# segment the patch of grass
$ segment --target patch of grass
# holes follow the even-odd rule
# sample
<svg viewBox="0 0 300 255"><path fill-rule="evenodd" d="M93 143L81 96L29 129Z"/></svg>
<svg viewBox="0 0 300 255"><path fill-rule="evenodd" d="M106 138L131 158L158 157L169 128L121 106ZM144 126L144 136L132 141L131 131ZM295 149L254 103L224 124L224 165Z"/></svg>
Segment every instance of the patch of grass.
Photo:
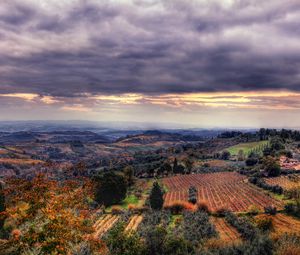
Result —
<svg viewBox="0 0 300 255"><path fill-rule="evenodd" d="M110 206L105 209L106 213L111 213L112 207L113 206L118 205L122 207L124 209L128 209L128 205L131 204L138 205L140 204L140 200L134 195L133 194L129 194L121 203Z"/></svg>
<svg viewBox="0 0 300 255"><path fill-rule="evenodd" d="M266 141L260 141L258 142L242 143L226 148L225 150L229 151L231 155L238 155L239 151L241 150L243 151L245 155L247 155L252 151L257 151L258 153L262 152L263 148L270 142Z"/></svg>
<svg viewBox="0 0 300 255"><path fill-rule="evenodd" d="M120 204L122 208L127 209L129 204L139 205L137 204L139 204L139 200L135 195L131 194L132 195L129 195L123 200L121 204Z"/></svg>

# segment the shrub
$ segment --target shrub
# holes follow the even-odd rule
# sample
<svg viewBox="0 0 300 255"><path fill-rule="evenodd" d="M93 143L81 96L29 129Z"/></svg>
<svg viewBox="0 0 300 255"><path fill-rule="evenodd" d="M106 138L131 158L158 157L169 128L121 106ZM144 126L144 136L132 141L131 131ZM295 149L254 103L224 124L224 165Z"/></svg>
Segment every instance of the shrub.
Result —
<svg viewBox="0 0 300 255"><path fill-rule="evenodd" d="M133 213L136 214L141 214L148 211L149 209L148 207L144 206L138 206L133 204L129 204L128 206L128 210Z"/></svg>
<svg viewBox="0 0 300 255"><path fill-rule="evenodd" d="M300 254L300 240L299 236L295 235L288 235L286 234L277 239L275 245L276 255L296 255Z"/></svg>
<svg viewBox="0 0 300 255"><path fill-rule="evenodd" d="M239 247L241 248L238 253L234 253L237 255L237 254L258 255L273 255L273 244L272 240L267 236L269 235L256 235L253 240L250 241L252 242L246 242L243 246ZM233 253L229 253L230 255Z"/></svg>
<svg viewBox="0 0 300 255"><path fill-rule="evenodd" d="M113 207L112 205L111 211L113 215L123 214L122 213L124 212L122 208L123 207L117 206L119 205L114 205Z"/></svg>
<svg viewBox="0 0 300 255"><path fill-rule="evenodd" d="M258 158L252 157L248 157L245 162L247 166L253 166L257 164L258 162Z"/></svg>
<svg viewBox="0 0 300 255"><path fill-rule="evenodd" d="M120 223L117 223L108 233L105 239L106 244L108 249L110 253L108 254L133 255L138 255L143 254L143 245L140 240L138 236L136 234L132 233L130 235L126 233L125 229L124 224Z"/></svg>
<svg viewBox="0 0 300 255"><path fill-rule="evenodd" d="M249 214L253 215L257 215L259 212L259 208L255 205L251 205L248 209Z"/></svg>
<svg viewBox="0 0 300 255"><path fill-rule="evenodd" d="M240 218L231 212L226 212L225 217L226 221L231 225L236 228L241 235L241 237L247 240L253 240L256 236L257 232L255 228L249 221L244 218Z"/></svg>
<svg viewBox="0 0 300 255"><path fill-rule="evenodd" d="M132 204L128 204L128 209L129 211L133 211L138 207L136 205Z"/></svg>
<svg viewBox="0 0 300 255"><path fill-rule="evenodd" d="M293 203L289 203L285 205L285 208L286 212L295 216L300 217L300 199L297 199L295 204Z"/></svg>
<svg viewBox="0 0 300 255"><path fill-rule="evenodd" d="M201 201L197 203L197 210L199 211L203 211L207 213L210 213L209 207L207 201Z"/></svg>
<svg viewBox="0 0 300 255"><path fill-rule="evenodd" d="M219 217L225 217L225 216L228 211L225 207L222 207L216 210L216 215Z"/></svg>
<svg viewBox="0 0 300 255"><path fill-rule="evenodd" d="M256 226L261 230L264 232L273 230L273 223L272 218L269 217L264 215L265 216L260 217L256 219Z"/></svg>
<svg viewBox="0 0 300 255"><path fill-rule="evenodd" d="M192 204L188 202L182 201L175 201L164 207L165 209L170 211L173 214L179 214L185 210L188 211L193 211L195 210L195 206Z"/></svg>
<svg viewBox="0 0 300 255"><path fill-rule="evenodd" d="M253 184L257 184L258 178L256 177L250 177L248 180L249 182Z"/></svg>
<svg viewBox="0 0 300 255"><path fill-rule="evenodd" d="M168 225L170 221L171 216L169 212L163 211L152 210L147 212L143 215L143 219L142 221L139 225L137 231L140 237L145 238L148 234L150 232L157 226L159 225L165 228L167 228Z"/></svg>
<svg viewBox="0 0 300 255"><path fill-rule="evenodd" d="M72 248L70 255L92 255L93 253L92 249L89 243L87 242L82 242L78 244L73 247ZM40 254L39 252L38 254ZM31 253L30 255L32 255Z"/></svg>
<svg viewBox="0 0 300 255"><path fill-rule="evenodd" d="M272 192L278 194L283 194L283 188L280 186L278 185L274 185L276 186L272 186Z"/></svg>
<svg viewBox="0 0 300 255"><path fill-rule="evenodd" d="M290 199L295 199L300 198L300 189L298 188L294 188L284 191L285 196L289 198Z"/></svg>
<svg viewBox="0 0 300 255"><path fill-rule="evenodd" d="M277 208L271 205L272 206L268 206L264 208L266 214L275 215L277 214Z"/></svg>
<svg viewBox="0 0 300 255"><path fill-rule="evenodd" d="M290 214L293 214L296 210L296 205L294 203L290 202L286 204L285 207L285 211Z"/></svg>
<svg viewBox="0 0 300 255"><path fill-rule="evenodd" d="M252 177L251 177L247 180L251 183L254 184L259 187L272 192L280 195L283 194L283 188L281 186L277 185L270 185L265 182L262 178Z"/></svg>
<svg viewBox="0 0 300 255"><path fill-rule="evenodd" d="M164 250L163 254L166 255L175 255L192 254L193 248L191 244L182 237L178 237L173 235L168 235L164 243Z"/></svg>
<svg viewBox="0 0 300 255"><path fill-rule="evenodd" d="M202 212L196 211L198 212L184 212L183 217L183 222L181 226L181 229L186 240L196 244L203 240L204 239L209 239L209 238L217 236L217 233L213 224L210 223L208 214L202 211Z"/></svg>

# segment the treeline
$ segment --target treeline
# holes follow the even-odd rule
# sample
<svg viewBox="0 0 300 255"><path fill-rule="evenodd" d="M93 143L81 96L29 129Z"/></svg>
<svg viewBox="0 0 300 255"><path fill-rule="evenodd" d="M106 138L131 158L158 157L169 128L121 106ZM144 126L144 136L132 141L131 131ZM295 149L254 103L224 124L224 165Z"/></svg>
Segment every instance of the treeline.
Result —
<svg viewBox="0 0 300 255"><path fill-rule="evenodd" d="M224 132L219 135L218 134L218 138L228 138L241 137L250 139L251 138L257 138L257 137L261 140L267 140L271 137L278 136L282 138L283 139L292 139L298 141L300 141L300 132L296 130L286 129L279 129L281 130L265 128L260 128L258 131L254 132L250 132L232 131L228 131Z"/></svg>
<svg viewBox="0 0 300 255"><path fill-rule="evenodd" d="M251 177L248 179L250 183L254 184L259 187L272 192L279 195L283 194L283 188L281 186L277 185L271 185L266 183L264 179L255 177Z"/></svg>

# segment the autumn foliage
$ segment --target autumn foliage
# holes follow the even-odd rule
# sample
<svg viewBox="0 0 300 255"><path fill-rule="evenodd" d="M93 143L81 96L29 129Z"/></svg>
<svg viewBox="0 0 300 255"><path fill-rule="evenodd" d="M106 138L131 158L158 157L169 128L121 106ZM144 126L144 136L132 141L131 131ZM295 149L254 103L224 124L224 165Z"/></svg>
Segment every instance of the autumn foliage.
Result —
<svg viewBox="0 0 300 255"><path fill-rule="evenodd" d="M173 214L178 214L184 211L195 211L196 207L194 204L188 202L182 201L175 201L165 206L164 207L165 210L171 210L169 211Z"/></svg>
<svg viewBox="0 0 300 255"><path fill-rule="evenodd" d="M27 250L33 248L38 248L46 254L68 254L72 246L86 242L97 251L101 251L103 244L98 240L94 240L91 235L93 231L91 219L93 211L91 207L91 201L93 201L93 186L90 180L86 179L80 179L64 181L59 182L54 180L51 180L42 175L38 175L31 180L11 178L6 181L5 193L7 200L7 218L4 226L9 234L10 242L15 242L15 247L20 251Z"/></svg>

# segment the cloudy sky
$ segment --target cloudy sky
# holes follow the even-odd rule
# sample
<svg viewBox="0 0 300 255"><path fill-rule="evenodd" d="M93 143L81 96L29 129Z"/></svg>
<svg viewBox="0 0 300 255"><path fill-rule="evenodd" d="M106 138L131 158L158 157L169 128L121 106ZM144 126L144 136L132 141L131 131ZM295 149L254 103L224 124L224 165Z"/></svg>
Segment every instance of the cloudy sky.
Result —
<svg viewBox="0 0 300 255"><path fill-rule="evenodd" d="M196 127L259 127L263 126L278 127L300 127L300 0L272 0L268 1L254 0L173 0L0 0L0 120L69 119L103 121L122 121L182 123Z"/></svg>

